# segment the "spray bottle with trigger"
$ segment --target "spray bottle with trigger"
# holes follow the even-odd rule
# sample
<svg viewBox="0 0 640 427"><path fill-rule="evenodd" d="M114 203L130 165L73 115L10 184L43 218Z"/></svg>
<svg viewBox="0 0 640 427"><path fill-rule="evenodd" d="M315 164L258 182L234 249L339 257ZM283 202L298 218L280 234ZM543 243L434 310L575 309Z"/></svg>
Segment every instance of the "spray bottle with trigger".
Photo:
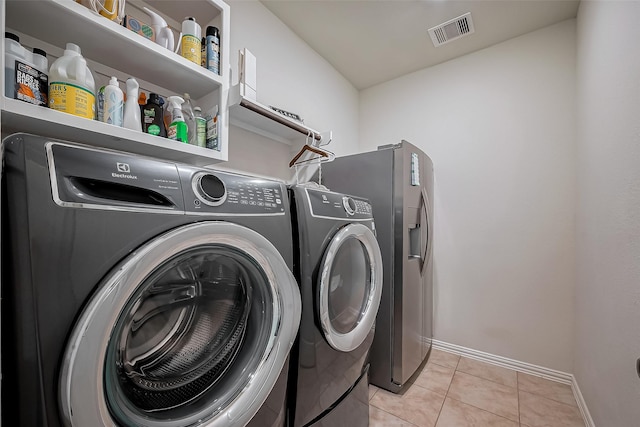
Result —
<svg viewBox="0 0 640 427"><path fill-rule="evenodd" d="M181 107L184 102L184 99L178 96L170 96L166 99L168 103L167 110L171 115L171 122L167 131L167 136L169 139L176 140L181 142L188 143L187 125L183 116Z"/></svg>
<svg viewBox="0 0 640 427"><path fill-rule="evenodd" d="M159 15L148 8L144 6L143 8L150 18L152 23L151 26L154 31L155 35L155 42L161 46L170 50L173 51L174 47L174 36L172 30L168 26L165 20Z"/></svg>

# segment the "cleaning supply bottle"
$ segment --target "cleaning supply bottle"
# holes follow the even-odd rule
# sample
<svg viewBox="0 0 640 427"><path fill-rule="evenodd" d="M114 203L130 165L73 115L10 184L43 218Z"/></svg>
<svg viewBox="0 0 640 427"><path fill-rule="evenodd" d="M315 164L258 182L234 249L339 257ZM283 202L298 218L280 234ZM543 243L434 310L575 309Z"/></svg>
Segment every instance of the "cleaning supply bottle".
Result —
<svg viewBox="0 0 640 427"><path fill-rule="evenodd" d="M200 147L206 147L206 132L207 126L206 119L203 117L201 107L194 107L194 114L196 126L196 145Z"/></svg>
<svg viewBox="0 0 640 427"><path fill-rule="evenodd" d="M206 148L212 149L217 151L221 151L218 135L218 106L216 105L212 111L211 114L206 117Z"/></svg>
<svg viewBox="0 0 640 427"><path fill-rule="evenodd" d="M139 91L139 83L133 78L128 78L126 84L126 101L124 107L124 115L123 126L126 128L139 131L142 131L140 107L138 103Z"/></svg>
<svg viewBox="0 0 640 427"><path fill-rule="evenodd" d="M201 42L201 66L205 68L207 67L206 41L206 37L202 37Z"/></svg>
<svg viewBox="0 0 640 427"><path fill-rule="evenodd" d="M219 75L220 73L220 46L219 31L217 27L212 26L208 26L206 30L206 64L207 69Z"/></svg>
<svg viewBox="0 0 640 427"><path fill-rule="evenodd" d="M16 76L16 80L21 86L18 95L18 99L41 106L48 106L48 59L44 50L37 48L32 48L31 61L33 68L21 64L17 64Z"/></svg>
<svg viewBox="0 0 640 427"><path fill-rule="evenodd" d="M159 95L155 93L150 93L148 101L142 108L142 122L143 132L158 136L166 137L166 136L163 118L163 110L160 101Z"/></svg>
<svg viewBox="0 0 640 427"><path fill-rule="evenodd" d="M154 31L155 35L155 42L161 46L172 51L174 50L174 35L172 31L167 24L167 22L159 15L148 8L143 6L144 11L148 14L151 20L151 26Z"/></svg>
<svg viewBox="0 0 640 427"><path fill-rule="evenodd" d="M5 32L4 46L5 56L5 96L9 98L16 98L16 78L15 69L16 61L26 61L28 51L20 44L20 40L18 36L9 32Z"/></svg>
<svg viewBox="0 0 640 427"><path fill-rule="evenodd" d="M194 110L194 106L189 94L185 92L184 97L184 102L182 106L182 110L184 119L187 125L188 133L188 142L193 145L197 145L197 131Z"/></svg>
<svg viewBox="0 0 640 427"><path fill-rule="evenodd" d="M86 60L82 57L80 47L72 43L67 43L63 56L59 57L51 66L49 72L49 108L89 119L95 119L96 114L95 101L95 82L92 74L87 65Z"/></svg>
<svg viewBox="0 0 640 427"><path fill-rule="evenodd" d="M111 77L108 85L104 89L104 98L102 112L102 117L98 117L100 121L122 127L123 125L124 104L123 97L124 97L123 92L120 88L116 77Z"/></svg>
<svg viewBox="0 0 640 427"><path fill-rule="evenodd" d="M171 114L172 120L167 132L167 136L169 139L176 140L181 142L188 143L187 134L187 127L182 112L182 104L184 103L184 99L178 96L169 96L167 99L168 104L167 111Z"/></svg>
<svg viewBox="0 0 640 427"><path fill-rule="evenodd" d="M188 60L200 65L201 61L201 29L200 25L196 23L195 18L191 17L186 17L182 24L181 51L181 55Z"/></svg>
<svg viewBox="0 0 640 427"><path fill-rule="evenodd" d="M37 105L43 106L47 106L48 102L47 98L48 88L48 62L46 56L46 52L40 49L34 48L32 53L21 45L19 37L12 33L6 32L4 44L5 48L5 97L17 99Z"/></svg>

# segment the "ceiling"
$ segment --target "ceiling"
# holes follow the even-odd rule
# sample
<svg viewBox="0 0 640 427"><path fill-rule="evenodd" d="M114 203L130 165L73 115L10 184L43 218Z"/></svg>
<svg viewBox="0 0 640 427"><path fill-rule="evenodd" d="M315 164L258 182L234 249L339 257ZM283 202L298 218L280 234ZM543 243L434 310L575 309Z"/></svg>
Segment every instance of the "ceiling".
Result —
<svg viewBox="0 0 640 427"><path fill-rule="evenodd" d="M472 52L529 32L576 16L580 0L502 0L496 1L474 0L468 1L444 0L261 0L264 5L325 59L358 89L363 89L395 78ZM426 30L470 11L476 32L435 48Z"/></svg>

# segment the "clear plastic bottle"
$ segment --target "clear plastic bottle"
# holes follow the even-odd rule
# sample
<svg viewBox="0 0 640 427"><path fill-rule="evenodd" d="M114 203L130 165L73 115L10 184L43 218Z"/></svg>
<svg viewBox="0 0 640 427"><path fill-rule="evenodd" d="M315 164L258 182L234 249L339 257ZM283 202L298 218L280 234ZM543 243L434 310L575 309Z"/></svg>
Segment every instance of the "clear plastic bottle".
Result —
<svg viewBox="0 0 640 427"><path fill-rule="evenodd" d="M194 107L194 113L196 125L196 145L200 147L206 148L207 126L207 120L203 117L201 107Z"/></svg>
<svg viewBox="0 0 640 427"><path fill-rule="evenodd" d="M197 130L194 111L194 106L189 94L185 92L184 97L184 102L182 105L182 111L184 118L185 123L187 124L188 134L188 143L193 145L197 145Z"/></svg>

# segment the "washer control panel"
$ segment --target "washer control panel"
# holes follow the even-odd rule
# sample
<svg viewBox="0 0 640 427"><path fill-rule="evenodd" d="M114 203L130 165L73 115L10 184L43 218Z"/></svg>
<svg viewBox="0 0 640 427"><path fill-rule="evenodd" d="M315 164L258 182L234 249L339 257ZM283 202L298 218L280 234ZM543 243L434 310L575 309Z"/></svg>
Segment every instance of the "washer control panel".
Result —
<svg viewBox="0 0 640 427"><path fill-rule="evenodd" d="M179 171L183 183L186 211L195 213L202 212L212 213L216 212L228 214L278 214L283 213L288 209L286 187L281 183L274 181L225 172L204 170L195 168L181 167Z"/></svg>
<svg viewBox="0 0 640 427"><path fill-rule="evenodd" d="M367 199L327 191L311 189L306 189L306 191L312 215L320 217L363 219L368 219L372 218L372 207Z"/></svg>

